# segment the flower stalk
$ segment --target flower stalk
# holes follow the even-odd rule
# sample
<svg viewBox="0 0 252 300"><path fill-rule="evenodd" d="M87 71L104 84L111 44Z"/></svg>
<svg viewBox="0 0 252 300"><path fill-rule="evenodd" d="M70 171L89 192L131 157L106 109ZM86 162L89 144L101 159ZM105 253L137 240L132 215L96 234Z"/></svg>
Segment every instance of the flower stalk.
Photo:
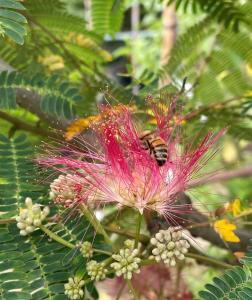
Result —
<svg viewBox="0 0 252 300"><path fill-rule="evenodd" d="M137 221L136 235L134 247L137 248L138 248L139 243L140 239L141 228L142 220L143 217L141 213L139 211L138 213L138 221L137 219L138 223Z"/></svg>
<svg viewBox="0 0 252 300"><path fill-rule="evenodd" d="M237 220L238 219L252 214L252 209L248 209L242 212L233 219Z"/></svg>
<svg viewBox="0 0 252 300"><path fill-rule="evenodd" d="M202 255L197 254L193 253L188 253L184 255L189 258L193 258L193 259L208 263L210 265L221 268L229 269L233 267L234 266L227 263L217 260L213 258Z"/></svg>
<svg viewBox="0 0 252 300"><path fill-rule="evenodd" d="M40 225L39 228L47 234L50 238L63 245L69 248L74 249L75 247L75 245L65 240L53 232L43 225Z"/></svg>
<svg viewBox="0 0 252 300"><path fill-rule="evenodd" d="M193 258L193 259L208 263L208 264L222 268L232 268L232 265L229 264L209 257L198 254L192 253L188 253L184 255L189 258ZM50 238L69 248L74 249L75 245L63 239L43 225L40 225L40 229L46 233ZM154 264L157 262L153 259L145 259L147 260L142 260L140 264L142 266L147 265ZM104 250L96 249L94 247L93 251L99 253L109 255L113 254L112 253ZM112 260L108 261L111 262L111 261Z"/></svg>
<svg viewBox="0 0 252 300"><path fill-rule="evenodd" d="M207 263L207 264L215 267L229 269L233 267L233 266L229 264L204 255L197 254L188 252L188 253L185 254L185 257L191 258L193 259ZM155 259L146 259L141 261L141 266L151 265L156 263Z"/></svg>
<svg viewBox="0 0 252 300"><path fill-rule="evenodd" d="M110 256L113 254L111 252L99 249L93 248L93 251L97 253L104 254Z"/></svg>
<svg viewBox="0 0 252 300"><path fill-rule="evenodd" d="M137 237L135 233L129 232L127 230L121 229L116 226L112 224L112 225L107 226L105 227L106 231L107 231L128 237L129 238L137 239ZM140 242L144 244L148 244L149 240L149 237L145 235L141 234L140 234L138 238Z"/></svg>
<svg viewBox="0 0 252 300"><path fill-rule="evenodd" d="M132 284L132 281L127 279L127 284L130 291L130 294L131 292L134 298L134 300L139 300L140 299L137 293Z"/></svg>
<svg viewBox="0 0 252 300"><path fill-rule="evenodd" d="M52 239L57 242L71 249L77 248L75 246L75 245L67 241L56 234L43 225L41 225L40 228L43 231ZM92 250L97 253L104 254L110 256L113 254L111 252L99 249L93 248Z"/></svg>

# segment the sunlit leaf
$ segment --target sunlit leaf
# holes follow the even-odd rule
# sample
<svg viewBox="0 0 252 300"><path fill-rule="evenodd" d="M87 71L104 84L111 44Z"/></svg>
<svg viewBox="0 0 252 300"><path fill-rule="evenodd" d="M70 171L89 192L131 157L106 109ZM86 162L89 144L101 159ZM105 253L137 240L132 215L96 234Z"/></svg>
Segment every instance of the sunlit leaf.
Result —
<svg viewBox="0 0 252 300"><path fill-rule="evenodd" d="M10 9L25 10L25 8L19 1L13 0L1 0L0 3L0 32L2 36L7 36L15 42L22 45L24 42L24 35L26 34L26 30L24 26L24 23L28 23L25 17L19 13L12 10Z"/></svg>

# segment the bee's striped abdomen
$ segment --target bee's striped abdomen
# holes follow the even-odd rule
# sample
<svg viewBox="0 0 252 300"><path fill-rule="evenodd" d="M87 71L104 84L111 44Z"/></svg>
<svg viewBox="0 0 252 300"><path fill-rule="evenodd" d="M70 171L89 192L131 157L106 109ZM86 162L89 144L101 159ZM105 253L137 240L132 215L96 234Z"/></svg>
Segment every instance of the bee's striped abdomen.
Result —
<svg viewBox="0 0 252 300"><path fill-rule="evenodd" d="M150 155L154 158L159 166L163 166L166 162L168 158L168 150L167 146L165 142L161 137L157 137L153 138L151 132L146 132L145 134L140 137L140 139L142 142L142 146L144 150L148 150Z"/></svg>
<svg viewBox="0 0 252 300"><path fill-rule="evenodd" d="M167 146L162 138L158 137L158 138L151 140L150 143L152 146L154 158L155 158L159 166L163 166L166 162L168 157L168 151Z"/></svg>

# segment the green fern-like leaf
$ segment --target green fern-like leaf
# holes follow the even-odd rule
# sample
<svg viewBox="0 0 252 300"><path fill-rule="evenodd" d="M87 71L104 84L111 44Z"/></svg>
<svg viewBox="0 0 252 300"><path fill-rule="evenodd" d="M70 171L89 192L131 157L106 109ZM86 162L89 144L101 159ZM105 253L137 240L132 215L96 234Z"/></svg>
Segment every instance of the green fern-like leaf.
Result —
<svg viewBox="0 0 252 300"><path fill-rule="evenodd" d="M183 77L188 76L188 70L190 70L192 66L196 64L196 63L199 58L199 54L198 49L202 42L213 32L213 28L211 26L211 21L207 18L192 26L183 34L178 38L173 49L171 53L171 58L168 64L161 72L161 76L167 72L169 74L173 74L175 73ZM194 60L189 62L189 67L187 66L188 62L188 58L191 57L191 53L195 53Z"/></svg>
<svg viewBox="0 0 252 300"><path fill-rule="evenodd" d="M26 5L35 27L31 29L35 32L35 34L31 36L31 43L37 45L38 39L38 35L42 44L48 44L52 40L57 41L53 51L55 55L57 53L62 56L63 52L65 62L73 63L75 59L75 69L77 62L84 71L85 69L82 65L90 66L88 71L92 71L94 62L103 62L111 60L111 55L105 50L100 47L101 37L96 33L100 33L96 31L87 30L85 22L82 18L68 14L62 7L59 8L47 9L51 7L51 1L46 0L42 7L32 4L37 1L31 1ZM34 42L32 36L36 36ZM62 52L62 44L65 50Z"/></svg>
<svg viewBox="0 0 252 300"><path fill-rule="evenodd" d="M72 119L75 114L75 104L83 98L78 94L78 90L70 85L68 82L63 82L59 80L58 76L46 77L40 74L36 74L28 77L24 74L15 72L2 72L0 75L0 92L1 90L0 107L3 108L16 108L16 97L17 89L20 88L35 92L41 96L41 108L43 112L61 117L68 119Z"/></svg>
<svg viewBox="0 0 252 300"><path fill-rule="evenodd" d="M45 12L54 10L59 11L64 11L66 6L64 2L61 0L32 0L24 3L25 7L27 8L29 12L39 12L37 11Z"/></svg>
<svg viewBox="0 0 252 300"><path fill-rule="evenodd" d="M219 35L219 41L225 50L226 51L232 51L234 56L235 55L239 57L239 58L248 63L252 63L252 49L251 51L252 45L252 40L250 34L250 33L245 32L235 33L237 34L232 34L232 32L228 30L224 30L226 31L222 31Z"/></svg>
<svg viewBox="0 0 252 300"><path fill-rule="evenodd" d="M0 35L5 35L15 42L22 45L24 42L24 36L26 32L24 25L27 21L25 17L21 14L15 11L18 10L24 10L25 8L19 1L13 0L1 0L0 3Z"/></svg>
<svg viewBox="0 0 252 300"><path fill-rule="evenodd" d="M238 33L234 35L229 31L224 30L216 36L216 44L222 50L213 50L209 55L208 62L206 58L206 65L201 75L198 80L198 84L195 89L195 94L197 99L205 99L206 102L217 101L231 96L236 96L238 97L244 95L250 88L250 82L248 77L244 71L245 66L251 62L252 53L251 48L252 42L250 36L246 33Z"/></svg>
<svg viewBox="0 0 252 300"><path fill-rule="evenodd" d="M2 223L6 222L8 223L0 225L0 299L8 300L15 299L46 299L50 300L57 299L68 299L64 294L64 285L68 280L68 278L80 273L84 279L89 279L86 273L85 266L87 261L81 255L78 248L70 249L61 244L49 239L39 228L34 232L26 237L21 236L16 224L7 222L15 220L13 217L17 216L20 208L24 206L24 201L26 197L31 197L35 203L44 204L48 204L45 198L45 191L43 187L33 184L32 179L36 171L30 160L32 156L32 148L24 134L12 139L0 135L0 214ZM51 209L53 216L56 209L56 214L62 218L56 224L50 223L45 225L62 238L77 246L79 242L87 241L92 242L94 248L99 249L108 250L104 244L103 238L95 233L93 228L84 217L77 215L77 213L72 211L57 212L57 207ZM97 292L92 282L85 287L93 294L94 299L98 297ZM104 260L107 256L103 254L95 254L94 259L98 261Z"/></svg>
<svg viewBox="0 0 252 300"><path fill-rule="evenodd" d="M31 0L24 3L27 10L27 17L32 25L29 28L27 40L21 51L18 46L6 42L0 44L0 57L13 66L16 70L23 71L42 72L54 69L44 63L43 59L48 57L58 55L62 61L62 72L69 70L74 71L77 69L83 73L93 76L95 72L93 64L106 62L111 60L111 54L100 46L102 39L100 35L94 31L86 29L86 25L83 18L71 15L67 11L61 1L43 0ZM42 62L39 66L38 61Z"/></svg>
<svg viewBox="0 0 252 300"><path fill-rule="evenodd" d="M224 25L226 27L232 27L236 31L238 31L240 23L246 21L245 16L240 7L234 1L226 0L170 0L169 3L175 3L177 9L182 5L185 12L190 8L195 13L200 10L208 14L209 17Z"/></svg>
<svg viewBox="0 0 252 300"><path fill-rule="evenodd" d="M252 270L252 240L251 238L249 245L248 245L246 253L244 257L240 259L241 263L245 264L246 266Z"/></svg>
<svg viewBox="0 0 252 300"><path fill-rule="evenodd" d="M244 265L243 268L239 267L234 268L226 271L221 277L213 277L213 284L206 284L205 287L206 289L204 291L200 291L199 296L200 294L201 299L210 300L222 299L229 300L229 299L234 300L252 299L252 276L251 272L252 266L252 250L251 246L252 244L252 240L250 240L250 244L244 257L239 261Z"/></svg>
<svg viewBox="0 0 252 300"><path fill-rule="evenodd" d="M83 38L79 43L78 41L78 36L73 36L72 38L68 40L65 44L67 49L79 59L79 60L88 65L90 65L90 67L88 71L92 73L94 72L95 73L92 67L93 67L94 63L108 61L112 60L112 56L106 51L100 47L90 39Z"/></svg>
<svg viewBox="0 0 252 300"><path fill-rule="evenodd" d="M109 0L105 1L101 0L93 0L92 3L91 9L92 23L94 31L102 35L108 33L108 34L112 34L119 31L122 24L123 19L124 5L124 0Z"/></svg>
<svg viewBox="0 0 252 300"><path fill-rule="evenodd" d="M251 299L252 291L251 285L252 281L251 273L248 268L244 267L243 268L239 267L235 267L235 268L228 270L220 277L213 277L213 284L207 284L204 291L199 291L199 295L201 299L210 300L218 300L216 299L229 300L229 299L236 300ZM248 296L244 298L244 294Z"/></svg>
<svg viewBox="0 0 252 300"><path fill-rule="evenodd" d="M111 11L110 26L110 33L112 33L112 34L120 31L123 21L125 4L125 0L114 0Z"/></svg>
<svg viewBox="0 0 252 300"><path fill-rule="evenodd" d="M13 139L9 139L2 135L0 135L0 218L8 218L16 215L19 208L23 206L24 200L28 195L32 197L39 197L43 191L43 187L36 185L34 181L32 181L32 169L35 173L34 166L31 161L32 155L32 150L31 146L24 135L21 135Z"/></svg>
<svg viewBox="0 0 252 300"><path fill-rule="evenodd" d="M38 230L28 237L21 237L19 231L15 223L9 225L2 225L0 229L0 293L1 299L11 300L12 299L49 299L47 300L57 299L61 300L68 299L64 294L64 285L68 280L68 278L74 276L80 269L85 277L85 267L86 261L80 254L77 248L71 251L71 250L54 241L50 241L41 230ZM94 233L87 222L75 218L75 221L69 220L63 226L58 225L56 233L65 239L74 242L84 238L87 241L93 242ZM94 246L99 248L99 244L95 241ZM95 293L95 289L92 284L91 288ZM99 261L99 256L94 258Z"/></svg>
<svg viewBox="0 0 252 300"><path fill-rule="evenodd" d="M47 11L40 10L36 11L30 12L33 18L35 18L37 22L48 29L53 34L58 38L59 38L63 35L71 34L75 33L76 34L82 34L87 38L91 38L95 42L100 43L101 39L94 31L89 31L85 28L85 24L84 20L78 17L70 15L65 12L55 10Z"/></svg>
<svg viewBox="0 0 252 300"><path fill-rule="evenodd" d="M160 74L163 78L168 74L175 80L187 77L189 82L194 85L192 102L201 103L219 102L234 97L240 97L246 94L250 89L250 78L244 71L252 60L252 41L250 35L247 30L238 33L234 33L230 30L222 29L220 32L215 30L209 18L207 18L192 27L179 37L172 51L168 65L164 67Z"/></svg>
<svg viewBox="0 0 252 300"><path fill-rule="evenodd" d="M31 46L29 46L26 42L21 48L25 51L24 52L19 50L20 45L13 45L13 43L8 43L2 40L0 40L0 53L1 59L16 69L20 71L22 70L22 71L29 67L31 67L34 57L35 51L32 51Z"/></svg>

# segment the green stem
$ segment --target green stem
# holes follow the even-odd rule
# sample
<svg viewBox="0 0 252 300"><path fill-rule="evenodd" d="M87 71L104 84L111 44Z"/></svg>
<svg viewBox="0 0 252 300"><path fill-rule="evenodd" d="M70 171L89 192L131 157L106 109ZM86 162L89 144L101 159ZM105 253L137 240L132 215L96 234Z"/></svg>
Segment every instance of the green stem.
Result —
<svg viewBox="0 0 252 300"><path fill-rule="evenodd" d="M222 268L231 268L234 266L227 263L217 260L213 259L213 258L202 255L192 253L189 253L185 254L186 257L195 259L201 261L206 262L211 265Z"/></svg>
<svg viewBox="0 0 252 300"><path fill-rule="evenodd" d="M121 296L126 284L126 282L125 280L122 284L122 285L116 297L116 300L118 300L122 297Z"/></svg>
<svg viewBox="0 0 252 300"><path fill-rule="evenodd" d="M139 298L132 284L132 281L127 279L127 284L130 291L130 294L131 292L134 298L134 300L139 300Z"/></svg>
<svg viewBox="0 0 252 300"><path fill-rule="evenodd" d="M233 266L231 265L218 260L213 259L213 258L197 254L192 253L189 253L185 254L186 257L195 259L201 261L206 262L210 265L217 266L215 267L228 268L232 268ZM145 259L141 261L141 266L154 264L157 262L153 259Z"/></svg>
<svg viewBox="0 0 252 300"><path fill-rule="evenodd" d="M50 238L67 247L73 249L75 248L75 245L65 240L56 234L54 233L46 227L43 225L41 225L39 226L41 230L45 232Z"/></svg>
<svg viewBox="0 0 252 300"><path fill-rule="evenodd" d="M112 246L112 248L114 248L113 244L103 227L92 211L91 211L85 204L79 205L82 212L88 220L92 225L96 231L102 235L103 235L104 238L106 242Z"/></svg>
<svg viewBox="0 0 252 300"><path fill-rule="evenodd" d="M0 219L0 224L4 224L15 223L16 221L16 219L14 218L11 218L7 219Z"/></svg>
<svg viewBox="0 0 252 300"><path fill-rule="evenodd" d="M139 243L140 237L141 228L142 218L142 214L141 216L140 212L138 212L138 221L137 225L136 236L135 240L134 247L137 248Z"/></svg>
<svg viewBox="0 0 252 300"><path fill-rule="evenodd" d="M184 229L190 229L200 227L209 226L215 221L211 221L210 219L210 221L199 223L192 224L184 227L186 228Z"/></svg>
<svg viewBox="0 0 252 300"><path fill-rule="evenodd" d="M245 221L243 222L239 222L239 224L246 225L252 225L252 222L250 221Z"/></svg>
<svg viewBox="0 0 252 300"><path fill-rule="evenodd" d="M105 266L111 265L109 264L114 260L112 259L114 258L110 257L108 258L102 262L105 263Z"/></svg>
<svg viewBox="0 0 252 300"><path fill-rule="evenodd" d="M112 253L107 251L93 248L93 251L98 253L105 254L111 256L112 254Z"/></svg>
<svg viewBox="0 0 252 300"><path fill-rule="evenodd" d="M235 220L240 218L243 217L247 216L251 214L252 214L252 209L248 209L244 211L238 215L234 218Z"/></svg>
<svg viewBox="0 0 252 300"><path fill-rule="evenodd" d="M143 259L140 264L141 264L141 266L149 265L156 264L156 261L153 259Z"/></svg>
<svg viewBox="0 0 252 300"><path fill-rule="evenodd" d="M116 233L122 235L127 236L127 237L136 239L137 237L135 233L132 233L122 229L119 229L117 226L113 225L109 225L111 226L106 226L105 229L110 232ZM139 236L139 241L145 244L149 242L149 237L145 235L141 234Z"/></svg>

